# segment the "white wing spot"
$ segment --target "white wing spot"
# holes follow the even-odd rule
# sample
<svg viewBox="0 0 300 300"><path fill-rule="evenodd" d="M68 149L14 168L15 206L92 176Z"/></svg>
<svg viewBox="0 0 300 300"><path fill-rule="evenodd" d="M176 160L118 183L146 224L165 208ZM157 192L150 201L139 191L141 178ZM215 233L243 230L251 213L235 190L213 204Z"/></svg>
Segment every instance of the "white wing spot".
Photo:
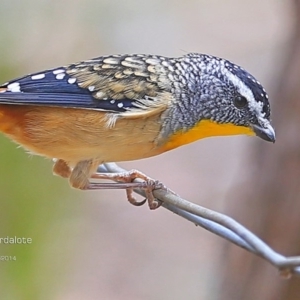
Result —
<svg viewBox="0 0 300 300"><path fill-rule="evenodd" d="M58 70L54 70L53 73L55 75L63 73L65 73L65 70L63 69L56 69Z"/></svg>
<svg viewBox="0 0 300 300"><path fill-rule="evenodd" d="M31 76L32 81L33 80L37 80L45 78L45 74L43 72L42 74L38 74Z"/></svg>
<svg viewBox="0 0 300 300"><path fill-rule="evenodd" d="M95 86L89 86L88 89L90 92L93 92L95 88Z"/></svg>
<svg viewBox="0 0 300 300"><path fill-rule="evenodd" d="M100 91L96 93L96 97L101 98L103 98L105 95L106 94L101 91Z"/></svg>
<svg viewBox="0 0 300 300"><path fill-rule="evenodd" d="M75 78L69 78L68 81L69 84L74 84L75 83L77 79Z"/></svg>
<svg viewBox="0 0 300 300"><path fill-rule="evenodd" d="M17 82L16 82L9 84L7 87L8 91L13 92L20 92L20 84Z"/></svg>
<svg viewBox="0 0 300 300"><path fill-rule="evenodd" d="M111 100L110 103L113 104L115 103L115 100Z"/></svg>
<svg viewBox="0 0 300 300"><path fill-rule="evenodd" d="M123 103L121 102L117 104L118 108L122 108L123 107Z"/></svg>
<svg viewBox="0 0 300 300"><path fill-rule="evenodd" d="M16 87L15 87L10 90L12 92L21 92L20 87L20 86Z"/></svg>
<svg viewBox="0 0 300 300"><path fill-rule="evenodd" d="M60 73L56 75L56 79L58 80L62 80L65 76L65 74L64 73Z"/></svg>

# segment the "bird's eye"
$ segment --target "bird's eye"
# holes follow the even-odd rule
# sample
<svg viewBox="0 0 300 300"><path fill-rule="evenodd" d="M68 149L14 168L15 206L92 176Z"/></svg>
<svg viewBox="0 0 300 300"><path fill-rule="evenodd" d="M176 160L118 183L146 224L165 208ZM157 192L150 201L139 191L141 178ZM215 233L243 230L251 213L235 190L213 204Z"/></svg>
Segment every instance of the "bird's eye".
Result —
<svg viewBox="0 0 300 300"><path fill-rule="evenodd" d="M233 102L236 107L240 109L245 107L247 104L248 103L246 98L242 96L237 96L234 100L234 102Z"/></svg>

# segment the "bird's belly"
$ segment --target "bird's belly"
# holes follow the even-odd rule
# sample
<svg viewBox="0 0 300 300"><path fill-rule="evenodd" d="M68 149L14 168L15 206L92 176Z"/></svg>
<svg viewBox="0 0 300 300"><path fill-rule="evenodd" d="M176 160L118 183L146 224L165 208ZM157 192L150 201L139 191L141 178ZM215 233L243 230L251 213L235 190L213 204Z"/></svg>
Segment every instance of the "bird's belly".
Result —
<svg viewBox="0 0 300 300"><path fill-rule="evenodd" d="M44 107L38 107L6 105L0 105L0 130L17 142L33 153L52 158L59 158L66 161L75 162L93 158L97 158L102 161L122 161L139 159L159 154L163 151L155 146L155 140L160 130L159 116L153 116L146 118L127 119L120 118L112 128L107 128L107 122L106 113L99 111L66 108Z"/></svg>

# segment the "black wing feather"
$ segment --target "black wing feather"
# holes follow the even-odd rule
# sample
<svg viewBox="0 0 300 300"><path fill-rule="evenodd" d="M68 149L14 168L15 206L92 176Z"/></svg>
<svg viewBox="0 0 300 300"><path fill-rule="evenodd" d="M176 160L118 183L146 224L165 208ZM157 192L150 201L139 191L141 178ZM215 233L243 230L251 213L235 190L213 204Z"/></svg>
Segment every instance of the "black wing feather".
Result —
<svg viewBox="0 0 300 300"><path fill-rule="evenodd" d="M125 99L111 99L101 100L94 98L92 92L87 89L79 87L76 83L76 81L72 83L72 77L65 72L64 68L59 68L28 75L14 80L0 86L0 104L31 105L69 107L75 108L96 109L115 112L124 112L128 108L134 107L134 102L137 100ZM10 91L9 87L18 84L20 88L20 91L16 92L14 90ZM55 70L62 70L60 74L55 74ZM32 79L36 76L40 76L40 79ZM62 79L57 79L62 77Z"/></svg>

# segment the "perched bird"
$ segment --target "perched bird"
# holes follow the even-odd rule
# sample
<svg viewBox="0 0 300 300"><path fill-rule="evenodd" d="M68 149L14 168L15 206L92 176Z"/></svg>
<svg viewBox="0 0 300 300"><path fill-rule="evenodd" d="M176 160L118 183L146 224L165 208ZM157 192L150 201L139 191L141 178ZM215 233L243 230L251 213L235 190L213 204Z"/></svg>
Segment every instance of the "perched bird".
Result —
<svg viewBox="0 0 300 300"><path fill-rule="evenodd" d="M101 188L101 183L91 183L89 178L110 178L128 182L137 177L148 179L136 171L126 176L119 174L115 176L96 173L98 165L104 162L127 161L154 156L205 137L243 134L256 135L267 141L275 142L275 133L270 123L270 107L267 94L261 84L245 70L227 60L204 54L191 53L178 58L171 58L155 55L114 55L104 56L28 75L8 82L0 86L0 131L32 153L55 159L54 173L68 178L72 187L82 189L90 189ZM132 191L128 189L128 199L134 204L138 204L132 195ZM157 206L152 197L149 203L151 209Z"/></svg>

